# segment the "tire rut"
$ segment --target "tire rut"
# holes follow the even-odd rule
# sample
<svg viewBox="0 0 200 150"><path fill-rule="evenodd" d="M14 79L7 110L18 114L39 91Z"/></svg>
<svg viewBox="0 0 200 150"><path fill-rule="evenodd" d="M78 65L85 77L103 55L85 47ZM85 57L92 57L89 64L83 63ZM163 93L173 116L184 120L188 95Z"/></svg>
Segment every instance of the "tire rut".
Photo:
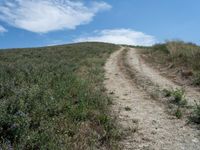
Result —
<svg viewBox="0 0 200 150"><path fill-rule="evenodd" d="M154 150L193 150L200 149L199 134L196 129L191 128L187 126L184 120L178 120L171 116L166 113L164 105L152 99L148 92L138 85L137 81L132 79L129 72L133 68L129 68L126 64L125 59L129 62L128 58L135 54L130 54L128 50L128 56L124 47L123 46L120 50L112 54L105 66L106 75L105 86L107 89L109 94L113 96L112 114L116 117L120 125L123 129L123 140L121 140L122 149L127 150L143 149ZM135 76L133 72L131 76Z"/></svg>
<svg viewBox="0 0 200 150"><path fill-rule="evenodd" d="M138 83L142 86L152 93L156 93L157 91L165 89L169 90L176 89L184 89L186 98L188 103L188 105L192 106L196 105L196 101L199 102L200 102L200 92L196 91L195 89L188 86L181 86L164 77L156 70L150 67L146 64L144 63L143 59L141 59L138 53L137 49L131 48L129 48L129 50L127 54L127 60L126 60L129 65L130 68L135 71L135 74L137 81L138 79Z"/></svg>

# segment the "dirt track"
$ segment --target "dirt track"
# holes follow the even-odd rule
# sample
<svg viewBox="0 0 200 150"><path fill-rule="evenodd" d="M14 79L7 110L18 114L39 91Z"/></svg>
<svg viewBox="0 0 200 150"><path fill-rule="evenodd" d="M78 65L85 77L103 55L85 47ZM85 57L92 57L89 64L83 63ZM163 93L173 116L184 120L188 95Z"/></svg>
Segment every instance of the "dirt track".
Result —
<svg viewBox="0 0 200 150"><path fill-rule="evenodd" d="M129 49L127 53L124 52L124 48L121 48L120 50L112 54L110 58L107 62L105 66L107 80L105 81L105 85L108 90L108 93L112 95L114 99L114 103L112 107L113 114L117 117L118 122L122 125L125 134L126 134L121 142L122 148L126 150L130 149L165 150L196 150L200 149L199 131L188 126L184 120L179 120L170 115L166 113L166 110L164 104L155 100L150 97L150 91L151 87L156 86L175 86L177 85L169 85L168 80L163 77L146 65L141 61L136 49ZM132 78L127 72L134 69L134 81ZM158 83L162 83L161 85ZM166 82L163 81L167 80Z"/></svg>

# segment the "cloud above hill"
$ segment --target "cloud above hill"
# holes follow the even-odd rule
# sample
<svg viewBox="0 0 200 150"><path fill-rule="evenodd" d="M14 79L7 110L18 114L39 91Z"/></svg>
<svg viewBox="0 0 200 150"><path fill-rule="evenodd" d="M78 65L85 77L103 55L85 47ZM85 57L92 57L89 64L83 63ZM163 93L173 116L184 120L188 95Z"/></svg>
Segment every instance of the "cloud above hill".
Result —
<svg viewBox="0 0 200 150"><path fill-rule="evenodd" d="M95 31L92 35L79 37L80 38L75 39L74 42L84 42L88 41L89 42L93 41L96 42L104 42L118 44L136 45L145 46L150 46L156 43L156 40L154 36L148 35L142 32L140 32L130 29L125 29L121 28L123 29L111 29L107 30Z"/></svg>
<svg viewBox="0 0 200 150"><path fill-rule="evenodd" d="M89 23L97 13L101 11L110 9L111 7L110 5L102 1L91 1L86 4L84 1L78 0L21 0L2 0L0 3L0 20L5 22L15 27L38 33L46 33L52 31L60 30L65 29L75 29L77 26Z"/></svg>
<svg viewBox="0 0 200 150"><path fill-rule="evenodd" d="M4 27L0 25L0 33L7 32L7 31Z"/></svg>

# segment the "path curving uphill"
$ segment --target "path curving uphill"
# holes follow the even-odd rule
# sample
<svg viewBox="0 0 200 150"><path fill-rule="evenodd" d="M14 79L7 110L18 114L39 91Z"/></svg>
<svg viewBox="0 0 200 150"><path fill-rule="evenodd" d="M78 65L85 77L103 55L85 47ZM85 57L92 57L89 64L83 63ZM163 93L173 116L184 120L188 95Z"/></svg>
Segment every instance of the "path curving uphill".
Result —
<svg viewBox="0 0 200 150"><path fill-rule="evenodd" d="M127 60L128 65L131 69L135 71L135 73L137 80L144 80L141 82L138 81L138 83L143 84L143 87L150 88L151 88L149 85L153 86L151 87L156 87L160 89L166 89L170 90L175 89L184 89L185 93L185 96L189 105L194 106L196 103L196 101L200 101L200 92L196 91L197 90L193 88L188 86L182 86L178 85L170 80L164 77L156 70L150 67L146 64L143 62L145 61L140 58L138 50L131 47L127 53L127 57L126 62ZM150 84L146 85L145 86L145 82L147 82Z"/></svg>
<svg viewBox="0 0 200 150"><path fill-rule="evenodd" d="M137 65L141 66L143 62L139 60L139 55L137 54L135 49L130 49L126 52L125 48L123 47L118 51L117 51L111 55L107 62L105 66L106 75L105 86L108 91L108 93L112 95L114 100L113 102L112 109L113 114L116 116L119 123L123 128L125 134L122 141L121 140L122 149L127 150L141 150L145 149L150 150L196 150L200 149L199 131L188 126L187 126L185 121L176 119L166 113L164 104L158 102L153 99L149 96L149 92L138 83L141 79L137 80L133 80L127 72L131 70L135 69L136 71L134 75L135 77L139 76L143 68L137 66ZM161 76L157 73L158 77L157 80L160 80ZM144 74L143 73L143 77L145 77L145 82L148 82Z"/></svg>

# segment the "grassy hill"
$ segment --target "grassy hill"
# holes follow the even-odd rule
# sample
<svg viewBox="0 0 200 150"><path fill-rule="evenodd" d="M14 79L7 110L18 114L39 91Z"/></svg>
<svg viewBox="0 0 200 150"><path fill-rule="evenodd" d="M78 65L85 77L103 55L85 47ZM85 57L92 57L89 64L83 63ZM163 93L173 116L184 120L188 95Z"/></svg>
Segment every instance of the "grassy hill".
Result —
<svg viewBox="0 0 200 150"><path fill-rule="evenodd" d="M150 63L154 63L154 65L161 65L162 68L167 68L169 72L171 69L171 74L173 74L182 78L182 80L188 80L188 84L190 84L197 87L200 87L200 47L192 43L186 43L182 41L171 41L161 44L157 44L152 47L143 48L146 49L143 54L147 54L148 57L145 57L148 62Z"/></svg>
<svg viewBox="0 0 200 150"><path fill-rule="evenodd" d="M0 147L7 149L12 146L15 149L74 149L94 149L98 147L106 147L113 146L114 142L117 137L114 121L109 118L108 113L108 106L110 102L109 98L104 94L105 90L101 84L104 78L103 71L103 66L106 60L112 52L119 48L118 46L101 43L82 43L76 44L50 47L21 49L0 50Z"/></svg>

